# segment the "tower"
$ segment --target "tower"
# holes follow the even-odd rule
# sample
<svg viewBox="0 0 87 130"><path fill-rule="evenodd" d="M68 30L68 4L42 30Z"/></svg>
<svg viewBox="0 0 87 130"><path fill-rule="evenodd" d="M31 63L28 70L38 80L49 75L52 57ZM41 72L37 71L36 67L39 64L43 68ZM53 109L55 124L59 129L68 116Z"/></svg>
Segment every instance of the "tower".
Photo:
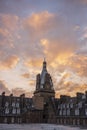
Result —
<svg viewBox="0 0 87 130"><path fill-rule="evenodd" d="M55 92L53 86L52 79L50 75L47 70L47 64L45 60L43 62L43 66L41 74L38 74L36 77L36 88L34 92L34 98L33 96L34 106L37 108L41 108L42 109L44 105L44 104L48 102L49 98L55 97Z"/></svg>

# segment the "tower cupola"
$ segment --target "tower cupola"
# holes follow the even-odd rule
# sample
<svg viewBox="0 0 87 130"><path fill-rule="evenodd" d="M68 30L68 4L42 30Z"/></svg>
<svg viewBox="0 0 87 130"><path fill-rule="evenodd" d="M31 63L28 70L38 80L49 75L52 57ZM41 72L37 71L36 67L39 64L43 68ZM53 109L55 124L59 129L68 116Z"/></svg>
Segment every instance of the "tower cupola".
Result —
<svg viewBox="0 0 87 130"><path fill-rule="evenodd" d="M41 74L39 74L37 75L36 84L36 89L37 91L40 90L38 91L43 90L45 91L45 90L49 91L54 90L53 87L52 79L50 75L47 70L47 64L44 58L43 65L43 66Z"/></svg>
<svg viewBox="0 0 87 130"><path fill-rule="evenodd" d="M47 70L47 64L45 60L43 62L43 66L41 74L38 74L36 78L36 90L34 92L34 98L33 96L34 106L35 104L36 108L40 109L43 108L45 102L46 104L47 100L50 100L48 99L55 96L55 92L53 86L52 79L50 75Z"/></svg>

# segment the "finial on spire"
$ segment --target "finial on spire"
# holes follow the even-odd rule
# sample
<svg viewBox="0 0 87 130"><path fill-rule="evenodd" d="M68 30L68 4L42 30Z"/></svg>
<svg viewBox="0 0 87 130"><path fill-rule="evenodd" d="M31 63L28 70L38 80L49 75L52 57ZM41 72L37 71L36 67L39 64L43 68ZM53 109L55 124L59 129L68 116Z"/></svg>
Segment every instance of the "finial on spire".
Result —
<svg viewBox="0 0 87 130"><path fill-rule="evenodd" d="M44 56L44 61L45 63L46 59Z"/></svg>
<svg viewBox="0 0 87 130"><path fill-rule="evenodd" d="M43 68L46 68L46 58L44 56Z"/></svg>

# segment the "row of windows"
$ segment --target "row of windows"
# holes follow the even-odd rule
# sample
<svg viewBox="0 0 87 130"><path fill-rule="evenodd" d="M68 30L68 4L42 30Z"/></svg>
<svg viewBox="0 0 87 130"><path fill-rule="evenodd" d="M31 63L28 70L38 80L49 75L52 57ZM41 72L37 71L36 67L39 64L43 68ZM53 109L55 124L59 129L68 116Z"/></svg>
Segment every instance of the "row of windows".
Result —
<svg viewBox="0 0 87 130"><path fill-rule="evenodd" d="M69 116L71 113L70 114L70 109L66 109L68 110L59 110L59 114L61 117L61 115L65 116L65 115ZM74 111L74 115L79 116L80 114L80 110L79 109L75 109ZM87 107L85 110L85 116L87 116Z"/></svg>
<svg viewBox="0 0 87 130"><path fill-rule="evenodd" d="M61 109L66 108L74 108L75 107L82 108L82 102L77 103L79 104L72 104L74 103L68 104L60 104L58 105L58 109L61 108Z"/></svg>
<svg viewBox="0 0 87 130"><path fill-rule="evenodd" d="M14 107L10 113L10 109L8 108L5 109L5 114L11 114L9 113L16 114L20 114L20 109L18 107L17 109L15 108Z"/></svg>
<svg viewBox="0 0 87 130"><path fill-rule="evenodd" d="M9 122L9 120L7 117L5 117L3 122L6 123L15 123L15 122L20 123L21 123L21 119L19 118L17 118L16 121L14 117L13 116L10 120L11 121Z"/></svg>
<svg viewBox="0 0 87 130"><path fill-rule="evenodd" d="M16 107L19 108L20 104L19 102L15 103L16 102L12 102L11 106L12 104L12 107ZM5 105L7 108L9 106L9 102L6 102Z"/></svg>

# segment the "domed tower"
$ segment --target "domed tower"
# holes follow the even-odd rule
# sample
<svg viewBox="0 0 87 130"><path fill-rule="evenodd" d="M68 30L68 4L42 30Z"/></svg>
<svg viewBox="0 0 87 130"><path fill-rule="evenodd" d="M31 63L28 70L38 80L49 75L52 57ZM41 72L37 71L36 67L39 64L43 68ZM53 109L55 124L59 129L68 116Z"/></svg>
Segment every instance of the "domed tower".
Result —
<svg viewBox="0 0 87 130"><path fill-rule="evenodd" d="M35 101L33 102L38 102L35 104L40 104L39 101L43 104L48 100L50 99L48 98L55 97L55 92L53 86L52 79L50 75L47 70L47 64L45 60L43 62L43 66L41 74L38 74L36 77L36 90L34 92L34 99Z"/></svg>

